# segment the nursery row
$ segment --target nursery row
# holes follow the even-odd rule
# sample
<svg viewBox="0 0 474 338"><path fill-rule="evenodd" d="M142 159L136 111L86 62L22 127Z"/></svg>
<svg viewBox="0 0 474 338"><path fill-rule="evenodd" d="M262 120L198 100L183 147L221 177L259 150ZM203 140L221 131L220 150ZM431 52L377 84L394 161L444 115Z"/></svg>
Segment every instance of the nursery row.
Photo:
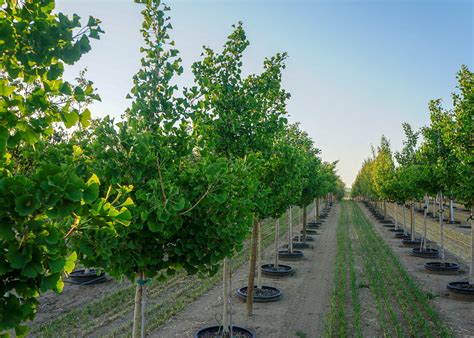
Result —
<svg viewBox="0 0 474 338"><path fill-rule="evenodd" d="M474 74L464 65L457 75L458 83L457 90L453 95L453 106L450 110L442 107L441 100L434 100L429 103L430 124L415 132L407 122L403 124L406 138L402 149L393 155L388 141L383 135L378 149L372 149L372 156L364 162L352 187L352 197L377 202L381 207L381 217L387 218L387 201L392 201L397 210L397 204L408 205L410 214L406 216L406 207L402 208L406 225L406 217L410 217L410 230L404 228L405 241L419 247L419 255L427 255L434 254L433 248L427 247L427 237L428 231L427 216L437 217L439 224L439 256L441 261L438 269L451 270L450 262L445 262L444 251L446 234L450 243L458 242L462 251L455 249L460 257L467 257L470 264L469 280L457 282L448 286L453 291L468 295L474 299L474 229L472 229L474 201L474 159L472 151L474 130ZM415 219L415 206L422 201L423 207L417 209L424 214L421 240L416 238ZM445 232L445 223L457 225L461 228L470 228L470 239L466 244L466 238L461 232L450 229ZM462 203L469 212L460 211L466 219L455 219L455 202ZM450 217L446 217L445 201L447 197ZM398 211L394 210L394 217L398 216ZM418 146L420 135L423 139ZM436 201L430 205L430 201Z"/></svg>
<svg viewBox="0 0 474 338"><path fill-rule="evenodd" d="M418 284L408 273L391 249L377 233L372 223L365 215L357 203L353 202L343 202L338 228L338 260L331 306L327 321L326 336L346 336L353 335L358 337L371 336L423 336L427 337L438 336L448 337L453 335L451 330L443 324L437 311L432 305L429 295L423 292ZM365 304L361 311L361 298Z"/></svg>
<svg viewBox="0 0 474 338"><path fill-rule="evenodd" d="M198 279L180 279L185 273L215 276L223 262L224 289L227 294L230 273L229 258L241 250L251 232L250 263L247 289L253 289L257 269L257 289L247 295L247 314L252 315L252 301L261 291L261 270L255 268L262 240L261 221L268 218L278 219L295 205L303 208L306 222L306 206L318 199L336 200L344 196L344 185L336 174L336 163L324 162L310 137L296 124L288 124L286 104L290 96L281 86L282 74L287 56L283 53L264 59L262 73L243 76L243 55L249 43L241 23L236 24L220 52L205 47L200 59L192 64L193 86L179 89L175 83L184 70L179 52L170 36L172 27L168 13L170 8L157 0L136 1L143 9L141 68L133 78L133 86L128 97L132 102L118 122L109 116L93 120L88 105L101 98L83 71L74 84L63 79L64 67L76 62L91 49L90 39L99 39L103 32L98 19L90 17L84 26L77 15L70 17L54 11L54 1L6 1L0 9L3 36L0 48L0 246L0 334L26 335L28 328L24 323L35 318L39 295L49 290L62 292L64 277L89 277L105 279L105 273L119 280L127 279L135 283L135 296L129 287L120 291L121 306L117 295L111 297L113 316L134 303L133 325L128 321L119 330L132 328L133 337L145 336L146 330L155 327L168 315L157 314L157 307L170 314L187 301L186 291L199 284L193 298L215 282L216 276L201 285ZM164 306L158 300L164 282L182 288L177 304ZM224 300L222 325L216 328L218 335L228 336L232 327L228 312L228 302ZM286 256L295 255L291 236ZM92 331L97 323L86 316ZM76 260L84 267L74 271ZM303 244L308 231L303 229Z"/></svg>

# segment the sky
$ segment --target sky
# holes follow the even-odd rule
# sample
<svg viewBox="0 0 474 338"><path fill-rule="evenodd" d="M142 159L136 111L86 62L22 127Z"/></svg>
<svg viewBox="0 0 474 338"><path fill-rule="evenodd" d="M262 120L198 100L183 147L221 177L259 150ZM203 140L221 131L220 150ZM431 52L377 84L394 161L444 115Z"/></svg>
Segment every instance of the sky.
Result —
<svg viewBox="0 0 474 338"><path fill-rule="evenodd" d="M442 98L446 107L451 107L451 94L456 88L456 73L464 63L472 70L474 58L474 0L430 0L408 1L386 0L314 0L173 0L165 2L170 5L173 28L171 34L183 59L184 75L177 81L180 86L192 86L193 78L190 67L193 62L199 60L204 45L219 51L232 31L232 24L242 21L250 43L244 58L244 72L257 73L262 70L263 59L279 52L287 52L289 56L283 76L283 86L291 95L288 105L289 122L300 122L303 130L307 131L321 151L324 161L338 161L338 173L347 185L351 185L364 159L370 155L370 147L379 143L382 134L388 137L394 150L400 149L403 138L402 122L409 122L415 129L430 123L427 106L430 99ZM92 42L92 50L77 63L66 70L65 77L73 80L81 69L87 68L87 78L93 81L103 101L90 107L94 118L112 114L118 120L130 103L125 97L132 86L132 77L140 67L141 25L141 6L130 0L57 0L56 10L68 14L77 13L85 22L90 14L103 21L101 26L105 33L100 40Z"/></svg>

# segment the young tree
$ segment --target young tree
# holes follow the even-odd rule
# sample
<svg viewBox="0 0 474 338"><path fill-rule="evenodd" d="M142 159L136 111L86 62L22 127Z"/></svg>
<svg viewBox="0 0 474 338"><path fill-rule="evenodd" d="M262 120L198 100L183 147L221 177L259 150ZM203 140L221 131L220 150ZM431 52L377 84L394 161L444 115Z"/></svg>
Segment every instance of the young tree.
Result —
<svg viewBox="0 0 474 338"><path fill-rule="evenodd" d="M275 137L283 128L286 122L286 101L290 96L281 87L281 74L287 54L280 54L264 60L264 69L261 74L242 77L242 55L249 43L240 22L228 39L221 53L215 53L211 48L205 48L202 61L194 63L193 68L197 88L190 90L198 92L201 97L198 104L201 118L197 126L208 131L209 141L210 146L218 153L230 159L235 158L244 158L250 155L255 158L254 174L252 176L258 185L257 195L253 197L255 202L253 211L255 219L252 233L252 240L255 244L258 239L259 221L274 214L273 207L269 202L272 188L280 188L266 185L267 163L271 158ZM252 315L253 292L257 250L257 244L252 246L249 268L249 279L247 297L247 309L248 315ZM225 324L223 330L228 330Z"/></svg>
<svg viewBox="0 0 474 338"><path fill-rule="evenodd" d="M377 150L377 154L374 159L373 168L373 181L374 189L377 195L383 199L383 206L384 220L387 216L386 200L390 198L391 189L390 185L394 175L394 170L395 170L390 147L390 143L386 137L382 135L380 145Z"/></svg>
<svg viewBox="0 0 474 338"><path fill-rule="evenodd" d="M453 94L453 109L455 122L450 129L445 129L443 136L444 141L453 149L456 159L456 193L471 211L470 219L471 225L471 256L469 282L470 288L474 289L474 226L473 222L474 204L474 152L473 148L474 140L474 74L465 66L463 66L457 76L459 93Z"/></svg>
<svg viewBox="0 0 474 338"><path fill-rule="evenodd" d="M197 127L200 122L193 103L197 101L196 92L185 92L184 96L176 93L175 79L182 71L181 61L169 35L171 25L166 14L169 8L157 1L141 1L145 6L142 12L143 17L142 32L145 42L142 52L141 68L134 77L134 85L129 96L133 100L122 121L117 123L108 117L98 122L93 133L87 137L88 153L92 156L96 171L110 183L132 183L135 187L132 197L136 204L129 227L120 232L119 240L111 241L104 234L93 232L79 232L71 238L71 244L78 248L87 247L91 249L82 256L83 261L95 266L100 266L113 276L120 277L124 276L137 283L136 289L133 336L145 336L146 283L154 276L173 273L181 268L190 273L214 273L218 271L220 261L242 247L252 221L251 208L254 202L251 198L256 186L252 177L253 158L229 158L213 150L208 144L215 140L206 133L213 131ZM102 250L94 250L96 245L102 245Z"/></svg>
<svg viewBox="0 0 474 338"><path fill-rule="evenodd" d="M100 198L98 176L87 173L89 179L83 177L81 149L70 149L68 156L58 158L55 162L45 160L41 151L57 125L87 127L91 113L86 109L80 109L82 104L97 97L90 82L74 85L61 79L65 64L73 64L85 53L90 50L89 38L98 38L101 31L98 20L90 17L86 26L81 27L80 18L76 15L70 18L62 14L53 14L55 1L34 1L20 2L9 0L3 2L0 10L2 33L0 48L0 264L0 334L8 334L7 330L14 328L17 336L23 336L28 329L20 323L34 318L39 294L48 290L61 291L63 287L62 274L70 272L74 267L77 253L68 251L65 241L70 235L86 226L112 230L127 226L130 214L126 208L116 208L118 200L114 203L109 201L110 193L104 198ZM57 141L63 142L60 136Z"/></svg>

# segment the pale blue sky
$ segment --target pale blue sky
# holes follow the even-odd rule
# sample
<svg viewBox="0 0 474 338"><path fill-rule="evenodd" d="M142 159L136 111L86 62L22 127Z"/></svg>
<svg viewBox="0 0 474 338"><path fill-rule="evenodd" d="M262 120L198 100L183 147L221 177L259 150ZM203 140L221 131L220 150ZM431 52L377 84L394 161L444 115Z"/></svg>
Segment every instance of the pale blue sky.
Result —
<svg viewBox="0 0 474 338"><path fill-rule="evenodd" d="M347 185L351 184L362 162L370 153L370 144L377 144L382 133L389 137L395 150L400 147L403 136L401 123L407 121L418 127L428 122L427 104L430 99L442 97L449 106L451 93L455 86L455 74L463 63L472 69L474 52L473 33L474 1L438 1L434 0L418 1L316 1L290 0L284 1L252 0L176 0L167 2L172 8L173 37L184 61L185 73L178 83L182 85L191 85L190 64L199 58L203 44L219 50L235 22L243 21L250 43L244 62L246 72L260 72L263 58L281 51L288 52L289 58L284 75L284 86L293 95L288 105L291 121L299 121L322 151L323 159L330 161L339 160L339 173ZM72 78L84 67L88 68L88 78L94 82L103 100L91 108L94 116L112 115L119 118L129 103L125 98L132 84L131 79L139 66L139 48L142 42L139 30L141 25L140 6L129 0L57 0L57 9L65 13L78 13L85 21L90 14L103 20L102 27L106 32L100 41L94 41L92 50L65 73L67 78Z"/></svg>

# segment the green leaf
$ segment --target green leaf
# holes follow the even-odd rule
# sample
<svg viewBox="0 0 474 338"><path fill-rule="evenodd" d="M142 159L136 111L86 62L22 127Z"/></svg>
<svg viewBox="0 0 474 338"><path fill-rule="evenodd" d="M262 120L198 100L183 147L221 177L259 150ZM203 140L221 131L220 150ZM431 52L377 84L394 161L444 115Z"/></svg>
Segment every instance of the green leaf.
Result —
<svg viewBox="0 0 474 338"><path fill-rule="evenodd" d="M185 206L185 202L186 202L184 197L182 197L174 204L173 209L178 212L179 211L183 210Z"/></svg>
<svg viewBox="0 0 474 338"><path fill-rule="evenodd" d="M82 192L81 188L73 184L67 184L65 189L67 198L74 202L79 202L82 198L83 193Z"/></svg>
<svg viewBox="0 0 474 338"><path fill-rule="evenodd" d="M15 233L11 224L6 222L1 222L0 225L0 240L8 241L14 239L15 237Z"/></svg>
<svg viewBox="0 0 474 338"><path fill-rule="evenodd" d="M12 94L14 92L15 88L16 87L10 86L8 85L8 81L4 79L1 79L0 82L0 96L8 96Z"/></svg>
<svg viewBox="0 0 474 338"><path fill-rule="evenodd" d="M67 258L64 267L64 272L68 274L70 274L73 270L74 269L77 258L77 254L74 250Z"/></svg>
<svg viewBox="0 0 474 338"><path fill-rule="evenodd" d="M132 218L131 212L127 209L126 208L122 208L120 211L120 213L115 217L117 221L125 225L129 225Z"/></svg>
<svg viewBox="0 0 474 338"><path fill-rule="evenodd" d="M119 206L124 207L126 207L134 205L134 204L133 200L129 197Z"/></svg>
<svg viewBox="0 0 474 338"><path fill-rule="evenodd" d="M39 274L43 271L41 270L43 270L41 265L35 262L31 262L25 266L22 270L22 275L30 278L34 278Z"/></svg>
<svg viewBox="0 0 474 338"><path fill-rule="evenodd" d="M89 183L88 181L88 185L84 190L82 194L83 201L89 204L92 203L98 198L99 194L99 185L94 183L93 183L89 185Z"/></svg>
<svg viewBox="0 0 474 338"><path fill-rule="evenodd" d="M21 216L27 216L31 214L37 207L37 203L35 198L32 194L27 194L20 197L15 201L16 203L15 211Z"/></svg>
<svg viewBox="0 0 474 338"><path fill-rule="evenodd" d="M79 120L79 117L76 111L73 110L73 111L63 113L63 121L66 127L69 128L74 127L72 126L76 125Z"/></svg>
<svg viewBox="0 0 474 338"><path fill-rule="evenodd" d="M8 131L6 128L0 127L0 157L6 152L7 148L7 143L9 135Z"/></svg>
<svg viewBox="0 0 474 338"><path fill-rule="evenodd" d="M83 112L80 117L80 122L83 128L87 128L90 124L91 118L91 114L90 110L86 108Z"/></svg>
<svg viewBox="0 0 474 338"><path fill-rule="evenodd" d="M53 260L48 260L48 263L51 273L58 273L62 271L66 263L66 262L65 258L61 257Z"/></svg>
<svg viewBox="0 0 474 338"><path fill-rule="evenodd" d="M49 70L47 74L47 79L51 81L54 80L55 80L62 76L64 69L64 67L62 63L58 62L58 63L51 65Z"/></svg>

